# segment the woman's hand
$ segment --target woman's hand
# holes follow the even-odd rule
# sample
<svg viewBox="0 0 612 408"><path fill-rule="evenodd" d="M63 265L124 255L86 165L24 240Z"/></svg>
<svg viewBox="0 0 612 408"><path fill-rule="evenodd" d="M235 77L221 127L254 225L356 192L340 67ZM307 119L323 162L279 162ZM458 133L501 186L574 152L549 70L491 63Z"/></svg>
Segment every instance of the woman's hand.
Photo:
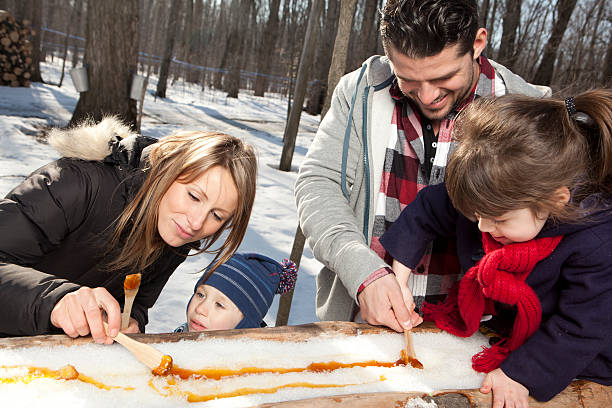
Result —
<svg viewBox="0 0 612 408"><path fill-rule="evenodd" d="M91 334L96 343L111 344L119 331L121 323L121 316L119 302L103 287L94 288L82 287L76 291L67 294L56 304L51 313L51 323L55 326L62 329L70 337L84 336ZM103 325L103 311L106 312L110 337L106 335ZM128 329L133 326L131 321Z"/></svg>
<svg viewBox="0 0 612 408"><path fill-rule="evenodd" d="M528 401L529 392L526 387L510 378L499 368L487 373L479 391L485 394L493 391L493 397L492 408L529 408L529 399Z"/></svg>
<svg viewBox="0 0 612 408"><path fill-rule="evenodd" d="M406 306L410 312L410 321L413 327L418 325L422 323L423 321L422 317L417 313L415 311L415 303L410 289L408 285L408 281L411 271L411 269L407 267L398 261L394 259L393 261L392 268L401 290L404 301Z"/></svg>

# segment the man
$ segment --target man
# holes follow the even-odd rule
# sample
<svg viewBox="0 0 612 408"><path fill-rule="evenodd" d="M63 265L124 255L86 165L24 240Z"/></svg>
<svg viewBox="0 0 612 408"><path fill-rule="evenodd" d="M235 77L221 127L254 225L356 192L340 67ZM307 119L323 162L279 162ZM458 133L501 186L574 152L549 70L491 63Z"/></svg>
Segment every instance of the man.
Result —
<svg viewBox="0 0 612 408"><path fill-rule="evenodd" d="M379 243L379 238L421 188L442 182L448 153L452 151L451 132L456 114L475 98L496 96L508 93L521 93L534 96L550 96L550 89L531 85L502 66L481 56L487 41L487 31L479 27L476 0L389 0L382 11L381 34L386 55L370 57L360 69L344 76L334 91L331 107L321 123L316 136L300 169L295 189L300 224L316 258L325 265L317 277L316 313L321 320L353 320L361 318L372 324L387 326L397 331L410 328L421 321L415 310L425 299L434 302L444 297L459 275L453 242L437 241L410 276L408 283L415 297L404 298L401 287L388 265L391 260Z"/></svg>

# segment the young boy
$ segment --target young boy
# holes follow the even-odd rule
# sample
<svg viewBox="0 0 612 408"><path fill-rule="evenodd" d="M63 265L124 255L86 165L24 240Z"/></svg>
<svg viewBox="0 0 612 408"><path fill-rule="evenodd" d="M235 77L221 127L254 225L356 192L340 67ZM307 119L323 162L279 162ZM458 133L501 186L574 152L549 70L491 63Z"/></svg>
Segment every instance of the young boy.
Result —
<svg viewBox="0 0 612 408"><path fill-rule="evenodd" d="M297 270L294 262L286 259L279 263L263 255L252 253L236 254L225 263L217 268L205 282L206 270L195 286L194 292L187 306L187 322L177 328L175 332L218 330L238 328L251 328L260 327L264 317L271 305L274 295L285 293L294 288L297 276Z"/></svg>

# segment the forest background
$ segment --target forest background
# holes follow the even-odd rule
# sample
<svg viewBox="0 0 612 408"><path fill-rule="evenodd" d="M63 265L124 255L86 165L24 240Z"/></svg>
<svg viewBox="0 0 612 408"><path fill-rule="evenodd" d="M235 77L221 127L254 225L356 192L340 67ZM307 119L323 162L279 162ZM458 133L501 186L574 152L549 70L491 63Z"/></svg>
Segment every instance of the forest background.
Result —
<svg viewBox="0 0 612 408"><path fill-rule="evenodd" d="M164 97L166 84L180 79L225 90L229 97L237 97L239 92L248 91L259 97L269 92L285 94L291 99L311 7L317 0L109 0L90 3L92 7L102 7L95 3L103 3L121 18L108 19L102 24L89 12L87 0L0 0L0 9L8 10L17 20L31 22L34 33L33 61L42 61L71 49L67 68L82 64L86 47L87 30L100 31L101 37L130 29L135 31L130 47L138 52L137 70L142 73L150 71L159 76L157 94ZM490 40L484 55L505 65L528 81L568 92L575 92L593 87L609 85L612 78L612 2L605 0L478 0L481 23L488 31ZM322 4L314 28L315 50L308 62L306 109L311 114L320 113L325 96L335 39L341 19L349 19L345 72L355 69L370 55L383 54L378 32L379 22L378 11L384 0L319 0ZM341 7L350 7L354 12L341 16ZM111 41L98 41L97 48L111 45ZM33 78L44 81L38 69Z"/></svg>

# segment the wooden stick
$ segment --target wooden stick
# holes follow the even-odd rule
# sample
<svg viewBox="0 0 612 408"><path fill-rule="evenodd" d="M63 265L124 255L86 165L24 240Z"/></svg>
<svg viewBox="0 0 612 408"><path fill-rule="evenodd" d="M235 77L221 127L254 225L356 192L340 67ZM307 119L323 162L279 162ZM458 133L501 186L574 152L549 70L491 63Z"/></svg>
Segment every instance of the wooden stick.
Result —
<svg viewBox="0 0 612 408"><path fill-rule="evenodd" d="M131 352L134 356L138 360L153 371L154 374L161 375L166 374L172 367L172 359L170 355L165 355L153 347L147 344L139 342L120 332L112 339L119 343ZM104 322L104 327L108 334L108 326L106 322Z"/></svg>
<svg viewBox="0 0 612 408"><path fill-rule="evenodd" d="M422 364L416 357L416 355L412 341L411 335L409 330L404 329L404 333L406 348L405 353L403 353L404 361L406 365L410 365L414 368L422 369L424 368Z"/></svg>
<svg viewBox="0 0 612 408"><path fill-rule="evenodd" d="M416 356L412 340L410 333L410 330L405 329L404 332L405 341L406 347L406 352L407 356L411 357L416 359Z"/></svg>
<svg viewBox="0 0 612 408"><path fill-rule="evenodd" d="M129 321L134 300L138 291L141 280L141 273L127 275L124 281L124 287L125 299L124 304L123 311L121 315L121 330L126 329L129 325Z"/></svg>

